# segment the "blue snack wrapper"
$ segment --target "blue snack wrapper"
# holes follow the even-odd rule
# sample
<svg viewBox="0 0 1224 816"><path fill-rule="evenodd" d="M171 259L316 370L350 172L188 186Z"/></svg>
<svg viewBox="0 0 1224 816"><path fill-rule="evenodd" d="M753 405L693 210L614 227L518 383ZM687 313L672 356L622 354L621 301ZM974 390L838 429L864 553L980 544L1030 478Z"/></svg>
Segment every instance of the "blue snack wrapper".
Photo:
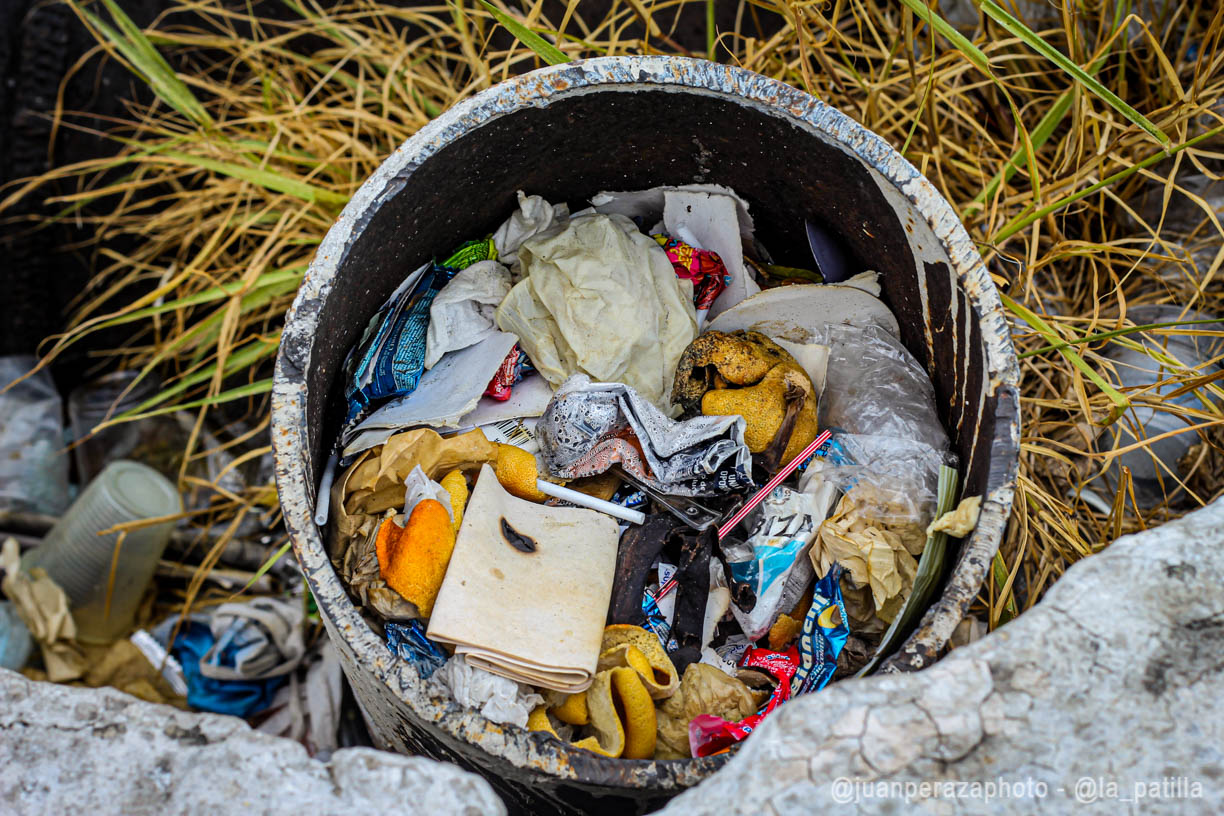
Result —
<svg viewBox="0 0 1224 816"><path fill-rule="evenodd" d="M813 594L813 601L805 618L798 643L799 667L792 681L792 695L816 691L824 687L832 677L836 668L837 659L848 638L849 632L846 612L839 582L844 569L840 565L834 564L827 575L816 582Z"/></svg>
<svg viewBox="0 0 1224 816"><path fill-rule="evenodd" d="M623 482L614 493L610 500L614 503L627 508L646 512L649 499L645 492L631 484Z"/></svg>
<svg viewBox="0 0 1224 816"><path fill-rule="evenodd" d="M404 623L390 622L385 625L386 640L389 651L414 665L423 679L428 679L435 671L446 663L447 657L437 644L427 638L424 630L419 621L414 620Z"/></svg>
<svg viewBox="0 0 1224 816"><path fill-rule="evenodd" d="M464 243L442 263L434 262L410 285L395 293L375 316L346 366L349 371L346 393L348 404L346 425L361 420L373 403L414 392L424 371L424 360L431 305L437 294L458 272L476 262L496 258L496 250L491 239Z"/></svg>
<svg viewBox="0 0 1224 816"><path fill-rule="evenodd" d="M670 640L670 625L658 607L656 600L646 590L643 594L642 606L645 617L645 628L655 633L666 650Z"/></svg>

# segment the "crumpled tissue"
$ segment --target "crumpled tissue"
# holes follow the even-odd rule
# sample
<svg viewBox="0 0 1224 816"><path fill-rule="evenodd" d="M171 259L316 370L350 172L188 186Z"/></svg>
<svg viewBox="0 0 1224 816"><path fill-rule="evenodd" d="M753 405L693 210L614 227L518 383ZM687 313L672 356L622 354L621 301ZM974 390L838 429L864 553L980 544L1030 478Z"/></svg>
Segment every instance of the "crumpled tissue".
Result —
<svg viewBox="0 0 1224 816"><path fill-rule="evenodd" d="M495 260L479 261L456 274L434 298L430 308L430 318L426 338L425 369L432 369L447 352L466 348L496 333L493 313L510 290L510 271Z"/></svg>
<svg viewBox="0 0 1224 816"><path fill-rule="evenodd" d="M511 723L525 729L532 709L544 703L544 697L532 691L531 687L468 664L461 654L449 659L444 666L433 674L432 680L445 688L461 706L476 709L487 719L495 723Z"/></svg>
<svg viewBox="0 0 1224 816"><path fill-rule="evenodd" d="M552 205L539 195L527 196L523 191L517 191L519 207L498 229L492 237L500 261L507 266L513 267L518 264L518 249L528 240L537 236L546 237L560 232L569 222L569 209L566 203Z"/></svg>

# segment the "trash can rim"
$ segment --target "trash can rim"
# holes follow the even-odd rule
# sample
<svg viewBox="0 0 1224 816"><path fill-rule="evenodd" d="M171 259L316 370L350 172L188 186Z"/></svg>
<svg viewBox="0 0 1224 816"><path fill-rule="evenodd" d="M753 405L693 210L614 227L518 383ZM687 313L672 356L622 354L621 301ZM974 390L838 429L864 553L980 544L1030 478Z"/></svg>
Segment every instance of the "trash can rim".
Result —
<svg viewBox="0 0 1224 816"><path fill-rule="evenodd" d="M887 180L923 217L948 254L954 272L979 318L985 351L984 387L998 398L993 460L1006 464L991 468L978 526L964 546L944 592L884 670L914 670L935 660L981 585L1005 528L1014 489L1019 447L1018 365L1000 298L976 248L950 205L918 170L877 135L812 95L750 71L693 58L665 56L598 57L547 67L509 79L451 107L399 146L355 193L321 243L289 312L277 357L272 398L272 431L277 487L294 550L320 606L329 605L328 625L341 628L361 664L423 718L451 738L472 744L510 762L586 783L683 788L695 783L726 762L726 755L697 760L624 761L568 749L538 735L514 740L509 730L428 693L412 668L389 653L348 598L328 558L322 535L313 520L316 491L311 465L305 382L322 307L350 246L381 205L397 193L399 181L447 145L499 117L590 92L664 90L728 97L774 117L783 117L852 155Z"/></svg>

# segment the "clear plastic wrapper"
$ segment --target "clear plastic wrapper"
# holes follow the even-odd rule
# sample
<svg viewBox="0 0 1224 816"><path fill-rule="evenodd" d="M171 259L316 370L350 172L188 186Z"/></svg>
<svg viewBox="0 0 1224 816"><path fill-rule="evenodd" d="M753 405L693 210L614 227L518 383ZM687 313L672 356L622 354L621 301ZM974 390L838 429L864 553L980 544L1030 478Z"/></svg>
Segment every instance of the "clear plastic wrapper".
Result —
<svg viewBox="0 0 1224 816"><path fill-rule="evenodd" d="M933 521L940 464L955 466L957 457L945 450L933 448L921 442L895 437L837 433L807 466L799 486L800 492L813 493L829 483L844 495L855 491L855 500L864 513L887 523L913 525L924 542L926 525Z"/></svg>
<svg viewBox="0 0 1224 816"><path fill-rule="evenodd" d="M53 383L49 369L43 369L0 394L0 508L56 515L64 511L68 503L68 459L64 453L63 426L60 397ZM0 390L32 370L38 361L32 355L0 356Z"/></svg>
<svg viewBox="0 0 1224 816"><path fill-rule="evenodd" d="M852 434L893 437L919 442L937 450L948 449L948 438L936 412L934 388L926 372L897 339L878 327L831 324L826 328L824 342L830 349L825 388L820 404L821 427L840 428Z"/></svg>
<svg viewBox="0 0 1224 816"><path fill-rule="evenodd" d="M917 569L917 561L926 543L926 528L935 515L940 464L955 465L955 456L915 441L896 437L837 434L808 466L800 486L804 492L827 491L830 485L842 494L831 515L821 526L809 554L816 573L824 575L837 563L847 569L845 604L854 632L882 630L882 623L892 620L912 588Z"/></svg>
<svg viewBox="0 0 1224 816"><path fill-rule="evenodd" d="M747 636L755 640L765 635L781 613L793 607L812 578L814 572L806 553L828 509L820 507L813 496L778 486L749 517L750 522L748 538L742 542L725 537L720 543L734 580L745 582L755 588L756 604L746 611L733 604L732 613Z"/></svg>

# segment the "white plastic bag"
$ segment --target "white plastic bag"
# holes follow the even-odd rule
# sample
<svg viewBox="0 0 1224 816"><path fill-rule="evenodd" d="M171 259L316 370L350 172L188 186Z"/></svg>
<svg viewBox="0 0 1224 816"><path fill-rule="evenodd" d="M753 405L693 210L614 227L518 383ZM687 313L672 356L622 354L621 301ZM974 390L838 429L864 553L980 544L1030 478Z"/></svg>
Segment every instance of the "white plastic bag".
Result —
<svg viewBox="0 0 1224 816"><path fill-rule="evenodd" d="M68 458L64 451L63 424L60 399L49 370L44 368L0 394L0 509L58 515L68 506ZM0 356L0 389L32 370L38 361L31 355Z"/></svg>
<svg viewBox="0 0 1224 816"><path fill-rule="evenodd" d="M829 508L820 506L815 496L778 486L750 516L750 533L745 541L739 542L727 537L720 543L734 579L753 585L757 601L750 611L732 604L731 611L747 637L754 641L765 635L781 613L792 608L813 577L813 568L807 556L808 550Z"/></svg>

